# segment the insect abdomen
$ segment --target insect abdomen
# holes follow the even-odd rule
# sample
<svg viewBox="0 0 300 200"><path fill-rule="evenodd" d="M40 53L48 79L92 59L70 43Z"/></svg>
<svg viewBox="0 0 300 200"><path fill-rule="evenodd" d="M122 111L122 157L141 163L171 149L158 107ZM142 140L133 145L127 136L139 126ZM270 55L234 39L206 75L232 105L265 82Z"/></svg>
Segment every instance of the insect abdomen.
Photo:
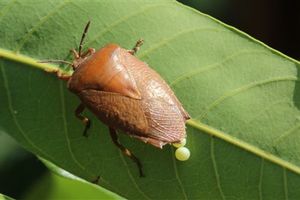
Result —
<svg viewBox="0 0 300 200"><path fill-rule="evenodd" d="M135 57L127 54L126 50L122 49L120 56L120 61L127 69L129 73L135 81L138 89L142 97L141 101L143 110L148 122L148 128L147 137L154 138L164 143L172 143L180 141L186 136L185 129L185 122L189 117L172 91L167 84L155 71L148 67L148 65Z"/></svg>
<svg viewBox="0 0 300 200"><path fill-rule="evenodd" d="M108 92L95 90L84 90L78 95L84 104L102 121L109 126L115 128L120 129L126 132L137 133L137 132L142 133L147 132L148 124L143 111L141 108L141 101L115 93Z"/></svg>

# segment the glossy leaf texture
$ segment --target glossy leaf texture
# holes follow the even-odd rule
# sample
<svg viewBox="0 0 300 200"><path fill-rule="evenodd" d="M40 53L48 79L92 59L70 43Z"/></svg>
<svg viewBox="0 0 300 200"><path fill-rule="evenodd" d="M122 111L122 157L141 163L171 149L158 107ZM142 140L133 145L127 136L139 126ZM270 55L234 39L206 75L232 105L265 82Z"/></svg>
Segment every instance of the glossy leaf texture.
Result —
<svg viewBox="0 0 300 200"><path fill-rule="evenodd" d="M110 1L85 1L81 0L67 1L2 1L0 3L0 110L0 124L1 130L11 135L27 149L72 173L87 180L100 176L100 185L128 199L299 199L300 169L300 122L299 103L300 97L298 76L299 62L285 56L241 32L210 17L174 1ZM173 147L167 145L162 151L120 133L120 141L140 158L144 166L146 178L139 178L136 166L113 145L110 139L107 128L88 111L84 113L93 120L89 138L82 137L83 125L74 117L74 110L79 103L78 99L66 89L66 83L36 67L50 67L50 65L38 65L35 61L49 59L61 59L70 60L69 49L77 47L84 26L88 20L93 21L84 47L100 48L107 43L116 43L129 50L140 37L146 41L137 56L158 72L172 87L176 94L192 117L187 126L188 139L187 146L191 152L191 158L185 162L175 160ZM60 66L61 70L68 71L67 66Z"/></svg>

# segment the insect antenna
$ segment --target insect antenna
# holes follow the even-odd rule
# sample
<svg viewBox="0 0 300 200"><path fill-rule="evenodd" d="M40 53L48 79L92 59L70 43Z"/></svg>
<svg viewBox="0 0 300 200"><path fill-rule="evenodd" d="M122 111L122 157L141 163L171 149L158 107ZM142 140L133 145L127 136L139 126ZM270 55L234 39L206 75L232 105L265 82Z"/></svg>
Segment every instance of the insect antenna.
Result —
<svg viewBox="0 0 300 200"><path fill-rule="evenodd" d="M79 52L78 50L79 58L81 56L82 46L83 46L83 42L86 36L86 34L88 31L90 23L90 21L87 22L89 23L87 23L83 32L79 46Z"/></svg>

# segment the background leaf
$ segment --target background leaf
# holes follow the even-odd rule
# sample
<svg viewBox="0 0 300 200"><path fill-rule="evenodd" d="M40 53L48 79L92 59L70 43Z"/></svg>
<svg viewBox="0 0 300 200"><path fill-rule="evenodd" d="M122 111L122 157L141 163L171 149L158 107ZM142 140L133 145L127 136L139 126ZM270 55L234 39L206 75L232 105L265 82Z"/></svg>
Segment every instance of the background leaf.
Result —
<svg viewBox="0 0 300 200"><path fill-rule="evenodd" d="M1 130L10 134L29 150L67 170L87 180L92 180L100 174L100 185L130 199L155 199L159 198L178 199L232 199L236 198L253 199L297 199L300 195L298 190L300 169L299 146L299 92L298 71L299 63L269 48L244 34L209 17L173 1L91 1L87 1L0 1L0 56L4 57L0 62L0 101L0 124ZM139 178L135 165L128 159L123 156L110 140L107 128L88 112L85 114L93 119L93 125L89 138L82 137L83 126L73 115L78 99L67 90L64 82L34 67L51 67L37 64L36 60L49 59L70 59L69 49L77 46L84 26L89 19L93 21L85 46L99 48L109 42L117 43L126 48L131 48L137 39L142 37L146 41L138 56L162 75L171 85L182 102L193 118L187 125L188 139L187 145L193 155L188 162L175 161L174 151L169 145L160 150L132 139L121 134L121 141L141 158L145 168L146 178Z"/></svg>
<svg viewBox="0 0 300 200"><path fill-rule="evenodd" d="M22 193L29 189L33 183L37 180L46 169L42 164L35 156L30 154L18 145L18 144L15 140L5 133L0 132L0 193L4 194L15 199L20 199Z"/></svg>
<svg viewBox="0 0 300 200"><path fill-rule="evenodd" d="M107 200L122 199L108 191L102 190L90 183L84 182L77 180L67 178L51 173L46 173L43 178L38 181L32 189L27 191L27 195L22 199L42 199L46 200L59 199L103 199Z"/></svg>
<svg viewBox="0 0 300 200"><path fill-rule="evenodd" d="M13 199L5 195L1 194L0 195L0 200L13 200Z"/></svg>

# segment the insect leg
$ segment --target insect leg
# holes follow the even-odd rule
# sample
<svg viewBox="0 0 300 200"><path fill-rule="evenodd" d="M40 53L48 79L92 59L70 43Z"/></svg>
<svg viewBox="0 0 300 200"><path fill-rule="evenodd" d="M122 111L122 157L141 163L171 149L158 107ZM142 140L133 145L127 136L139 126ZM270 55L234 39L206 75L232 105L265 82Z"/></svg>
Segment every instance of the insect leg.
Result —
<svg viewBox="0 0 300 200"><path fill-rule="evenodd" d="M76 117L84 123L85 127L83 134L83 136L87 137L88 135L87 136L87 131L90 127L91 125L91 121L86 117L82 115L82 113L85 108L84 104L81 103L76 109L75 112Z"/></svg>
<svg viewBox="0 0 300 200"><path fill-rule="evenodd" d="M133 55L138 51L143 44L144 40L143 39L139 39L136 43L132 50L128 50L129 53Z"/></svg>
<svg viewBox="0 0 300 200"><path fill-rule="evenodd" d="M95 49L93 48L89 48L86 52L82 53L81 57L83 58L91 55L95 53Z"/></svg>
<svg viewBox="0 0 300 200"><path fill-rule="evenodd" d="M57 71L56 74L59 79L67 81L70 79L71 75L67 75L62 73L59 71Z"/></svg>
<svg viewBox="0 0 300 200"><path fill-rule="evenodd" d="M45 71L49 73L55 73L58 78L62 80L68 81L70 79L71 75L62 73L61 70L57 69L46 69ZM42 61L45 62L47 61Z"/></svg>
<svg viewBox="0 0 300 200"><path fill-rule="evenodd" d="M73 54L74 58L74 59L78 59L80 57L78 53L75 49L72 49L69 51Z"/></svg>
<svg viewBox="0 0 300 200"><path fill-rule="evenodd" d="M96 184L98 184L100 179L100 178L99 174L96 178L89 182Z"/></svg>
<svg viewBox="0 0 300 200"><path fill-rule="evenodd" d="M133 160L137 165L139 170L140 176L140 177L144 177L145 176L142 169L142 165L139 159L132 153L126 148L122 145L120 143L118 140L118 138L116 130L110 127L109 128L109 129L112 140L117 147L127 156Z"/></svg>

